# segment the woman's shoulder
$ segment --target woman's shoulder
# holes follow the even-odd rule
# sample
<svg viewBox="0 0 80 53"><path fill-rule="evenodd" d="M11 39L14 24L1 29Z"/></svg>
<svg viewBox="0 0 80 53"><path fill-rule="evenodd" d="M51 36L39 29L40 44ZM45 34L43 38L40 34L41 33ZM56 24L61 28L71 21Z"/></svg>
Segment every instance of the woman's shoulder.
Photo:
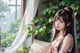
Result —
<svg viewBox="0 0 80 53"><path fill-rule="evenodd" d="M70 33L66 35L63 41L64 42L68 43L72 43L73 45L74 41L73 37Z"/></svg>
<svg viewBox="0 0 80 53"><path fill-rule="evenodd" d="M73 38L72 34L68 33L65 37L65 39L73 40Z"/></svg>
<svg viewBox="0 0 80 53"><path fill-rule="evenodd" d="M74 44L73 36L71 34L67 34L64 39L62 45L61 50L66 51L64 52L68 52L70 48L72 48Z"/></svg>

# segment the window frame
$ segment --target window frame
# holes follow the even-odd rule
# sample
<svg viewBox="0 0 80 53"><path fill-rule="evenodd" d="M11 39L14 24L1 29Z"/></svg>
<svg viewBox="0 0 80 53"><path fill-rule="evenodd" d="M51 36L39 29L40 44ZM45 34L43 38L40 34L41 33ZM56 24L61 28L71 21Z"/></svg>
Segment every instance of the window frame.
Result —
<svg viewBox="0 0 80 53"><path fill-rule="evenodd" d="M20 5L22 4L18 5L17 1L18 2L17 0L15 2L15 4L10 4L10 0L9 1L9 7L15 7L15 20L17 17L17 8L22 6ZM21 1L22 1L23 0L21 0Z"/></svg>

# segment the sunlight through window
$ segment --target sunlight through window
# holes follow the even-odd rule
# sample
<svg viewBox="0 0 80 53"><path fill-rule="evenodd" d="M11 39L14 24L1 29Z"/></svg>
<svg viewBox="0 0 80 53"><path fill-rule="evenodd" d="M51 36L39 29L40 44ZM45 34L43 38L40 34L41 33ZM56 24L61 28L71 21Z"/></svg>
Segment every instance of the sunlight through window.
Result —
<svg viewBox="0 0 80 53"><path fill-rule="evenodd" d="M0 47L5 48L10 46L15 38L16 35L19 29L20 24L21 12L21 0L0 0L0 30L1 42L1 46Z"/></svg>

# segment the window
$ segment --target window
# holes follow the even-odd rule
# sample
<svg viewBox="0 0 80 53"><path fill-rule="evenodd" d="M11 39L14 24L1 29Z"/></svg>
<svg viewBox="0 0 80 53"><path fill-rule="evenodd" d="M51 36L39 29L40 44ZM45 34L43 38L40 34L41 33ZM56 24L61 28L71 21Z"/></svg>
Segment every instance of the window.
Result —
<svg viewBox="0 0 80 53"><path fill-rule="evenodd" d="M21 12L21 0L0 0L0 30L1 42L0 46L1 45L0 47L6 48L6 47L10 46L15 38L15 36L16 36L19 29L20 24Z"/></svg>
<svg viewBox="0 0 80 53"><path fill-rule="evenodd" d="M10 9L10 13L13 12L14 12L15 16L15 19L19 17L20 17L21 7L21 1L19 0L9 0L9 6L11 10Z"/></svg>

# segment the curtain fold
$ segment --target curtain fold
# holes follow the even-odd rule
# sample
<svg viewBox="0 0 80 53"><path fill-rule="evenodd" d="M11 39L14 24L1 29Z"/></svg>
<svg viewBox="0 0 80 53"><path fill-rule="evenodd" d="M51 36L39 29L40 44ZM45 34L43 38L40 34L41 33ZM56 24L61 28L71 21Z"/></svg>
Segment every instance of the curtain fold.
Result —
<svg viewBox="0 0 80 53"><path fill-rule="evenodd" d="M30 24L36 14L36 13L38 6L39 0L27 0L27 6L25 11L24 16L21 23L18 33L16 36L16 37L11 46L5 49L6 50L2 53L15 53L17 49L18 50L21 46L22 47L23 44L26 39L28 33L28 29L26 29L25 33L23 33L24 29L23 29L25 25L26 25Z"/></svg>

